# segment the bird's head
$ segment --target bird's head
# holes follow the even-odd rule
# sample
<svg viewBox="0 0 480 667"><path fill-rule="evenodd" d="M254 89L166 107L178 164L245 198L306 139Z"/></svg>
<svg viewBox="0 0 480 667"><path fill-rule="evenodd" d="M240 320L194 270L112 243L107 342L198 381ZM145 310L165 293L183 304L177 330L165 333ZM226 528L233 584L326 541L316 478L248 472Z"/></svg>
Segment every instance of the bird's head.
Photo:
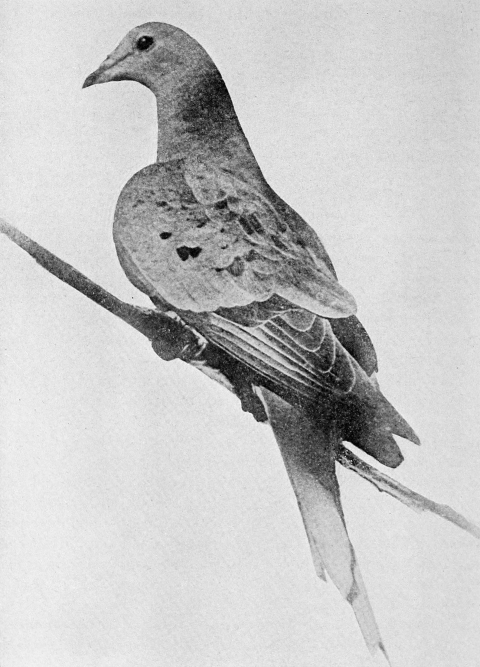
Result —
<svg viewBox="0 0 480 667"><path fill-rule="evenodd" d="M199 43L182 30L168 24L152 22L144 24L131 30L114 50L84 82L83 88L102 83L127 80L139 82L151 90L157 98L158 126L158 161L171 159L172 155L182 155L199 147L211 146L229 140L233 135L237 144L243 135L224 81L211 58ZM245 140L245 153L250 150Z"/></svg>
<svg viewBox="0 0 480 667"><path fill-rule="evenodd" d="M97 84L115 81L132 80L142 84L157 92L159 87L168 89L168 80L174 79L178 81L187 77L193 73L207 70L214 66L206 51L191 37L179 28L163 23L150 22L132 29L124 38L116 48L101 64L98 69L88 76L83 85L84 88Z"/></svg>

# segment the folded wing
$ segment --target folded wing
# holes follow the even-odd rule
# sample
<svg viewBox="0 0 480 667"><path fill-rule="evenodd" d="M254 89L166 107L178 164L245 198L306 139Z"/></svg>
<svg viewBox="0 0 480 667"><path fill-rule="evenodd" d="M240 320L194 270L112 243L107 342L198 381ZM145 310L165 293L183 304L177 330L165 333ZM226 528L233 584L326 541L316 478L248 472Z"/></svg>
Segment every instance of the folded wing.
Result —
<svg viewBox="0 0 480 667"><path fill-rule="evenodd" d="M325 415L335 413L341 439L350 441L387 466L396 467L404 460L393 433L419 444L419 439L408 424L382 394L374 376L369 376L359 361L372 372L376 365L375 355L367 353L369 349L365 338L356 343L346 334L346 339L353 353L358 350L359 362L342 344L335 334L329 320L295 307L284 300L273 298L267 302L235 309L222 309L217 312L197 317L184 314L210 340L264 376L282 384L287 384L292 391L314 405ZM360 324L353 323L359 335L364 331ZM343 320L333 320L335 324Z"/></svg>
<svg viewBox="0 0 480 667"><path fill-rule="evenodd" d="M188 165L178 161L174 163L152 165L137 173L126 185L119 199L115 215L114 236L120 261L133 282L138 285L147 284L149 295L153 290L175 308L197 312L209 312L222 308L237 307L267 300L277 295L300 307L325 317L346 317L354 313L356 307L353 298L339 283L329 267L306 244L304 238L260 190L220 169L214 169L199 162Z"/></svg>

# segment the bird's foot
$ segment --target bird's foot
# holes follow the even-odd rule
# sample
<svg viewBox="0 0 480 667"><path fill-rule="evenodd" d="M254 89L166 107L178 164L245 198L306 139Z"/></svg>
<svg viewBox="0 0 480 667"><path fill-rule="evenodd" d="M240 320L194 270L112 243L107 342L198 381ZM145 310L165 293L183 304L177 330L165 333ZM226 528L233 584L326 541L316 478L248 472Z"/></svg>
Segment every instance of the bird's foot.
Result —
<svg viewBox="0 0 480 667"><path fill-rule="evenodd" d="M187 363L198 359L202 354L207 344L207 340L194 329L188 325L173 311L164 311L163 314L169 317L179 325L179 334L174 341L166 341L161 337L152 340L152 346L156 354L166 361L177 359L181 359Z"/></svg>

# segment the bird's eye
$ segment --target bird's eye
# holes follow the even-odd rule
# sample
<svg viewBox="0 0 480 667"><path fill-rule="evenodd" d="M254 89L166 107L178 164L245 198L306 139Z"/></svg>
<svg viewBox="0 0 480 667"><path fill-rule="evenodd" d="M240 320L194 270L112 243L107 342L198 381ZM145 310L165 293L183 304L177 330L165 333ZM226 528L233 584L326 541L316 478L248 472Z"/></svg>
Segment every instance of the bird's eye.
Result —
<svg viewBox="0 0 480 667"><path fill-rule="evenodd" d="M141 51L144 51L148 49L154 43L154 39L150 36L144 35L137 40L136 45L137 49Z"/></svg>

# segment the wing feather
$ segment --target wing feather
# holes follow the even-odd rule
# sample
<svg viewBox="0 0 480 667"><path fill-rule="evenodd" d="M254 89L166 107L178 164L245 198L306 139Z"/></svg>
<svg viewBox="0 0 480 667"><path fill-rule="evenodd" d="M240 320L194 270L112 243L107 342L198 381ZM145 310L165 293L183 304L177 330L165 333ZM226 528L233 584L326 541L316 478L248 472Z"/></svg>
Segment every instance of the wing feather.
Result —
<svg viewBox="0 0 480 667"><path fill-rule="evenodd" d="M283 210L279 210L269 198L257 188L215 167L197 161L185 170L185 179L194 195L205 207L205 211L211 220L226 229L227 225L234 225L243 242L242 251L235 259L243 262L243 271L253 273L257 278L265 275L274 276L270 297L274 292L295 304L321 316L334 317L345 317L355 312L355 303L352 297L337 281L329 266L318 257L307 244L304 236L299 235Z"/></svg>
<svg viewBox="0 0 480 667"><path fill-rule="evenodd" d="M221 169L197 161L189 164L181 160L166 164L154 164L140 171L127 183L120 196L115 214L114 237L120 260L132 281L148 285L149 296L153 292L177 309L204 312L225 308L233 308L267 300L276 295L303 309L323 317L342 318L356 312L353 297L339 284L329 266L315 254L302 235L296 231L297 220L292 219L264 192Z"/></svg>
<svg viewBox="0 0 480 667"><path fill-rule="evenodd" d="M275 380L279 373L307 385L309 397L325 391L345 396L352 391L357 378L359 367L355 367L352 359L333 334L329 321L316 316L309 331L297 330L291 325L292 317L287 321L283 313L255 327L248 327L226 318L224 314L210 313L206 320L202 317L201 332L214 342L247 363L256 370Z"/></svg>

